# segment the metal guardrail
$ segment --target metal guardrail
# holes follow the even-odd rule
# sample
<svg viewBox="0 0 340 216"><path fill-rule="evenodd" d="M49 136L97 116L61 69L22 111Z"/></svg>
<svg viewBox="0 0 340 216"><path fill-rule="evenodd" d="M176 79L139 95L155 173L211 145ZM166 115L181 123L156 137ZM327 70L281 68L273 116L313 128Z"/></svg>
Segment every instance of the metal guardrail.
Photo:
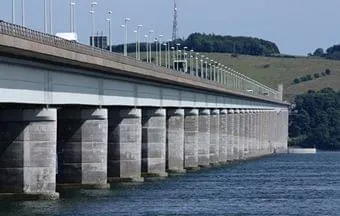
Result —
<svg viewBox="0 0 340 216"><path fill-rule="evenodd" d="M92 56L101 58L120 63L129 65L148 70L164 73L184 73L169 68L163 67L137 60L134 58L124 56L118 53L112 52L94 47L67 40L48 34L10 23L0 20L0 34L2 34L24 39L59 48ZM191 74L185 74L186 78L204 81L203 82L223 87L227 89L232 89L247 94L277 100L281 100L279 92L264 85L248 77L229 68L219 69L216 73L218 79L211 80L211 78L206 76L205 78L201 77L197 71Z"/></svg>

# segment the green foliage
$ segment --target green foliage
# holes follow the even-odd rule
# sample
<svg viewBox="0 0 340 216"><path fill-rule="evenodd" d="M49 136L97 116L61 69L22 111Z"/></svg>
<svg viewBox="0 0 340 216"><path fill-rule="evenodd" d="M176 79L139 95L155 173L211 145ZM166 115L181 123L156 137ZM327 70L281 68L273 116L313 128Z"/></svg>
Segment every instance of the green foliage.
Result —
<svg viewBox="0 0 340 216"><path fill-rule="evenodd" d="M299 78L295 78L293 82L296 84L300 83L300 79Z"/></svg>
<svg viewBox="0 0 340 216"><path fill-rule="evenodd" d="M315 80L316 79L320 78L320 74L319 73L315 73L314 76Z"/></svg>
<svg viewBox="0 0 340 216"><path fill-rule="evenodd" d="M326 69L325 72L326 75L330 75L331 73L330 69Z"/></svg>
<svg viewBox="0 0 340 216"><path fill-rule="evenodd" d="M213 34L209 34L193 33L185 40L179 39L174 42L170 45L175 47L175 44L180 43L182 47L186 47L185 46L198 52L206 52L211 53L211 52L240 54L260 56L267 56L276 55L280 54L279 50L275 43L268 41L256 38L250 37L244 37L222 36ZM117 45L112 47L114 52L123 52L123 45ZM128 44L128 52L135 52L136 43ZM141 42L141 52L146 51L146 44ZM155 44L153 44L153 49L154 49Z"/></svg>
<svg viewBox="0 0 340 216"><path fill-rule="evenodd" d="M338 60L340 60L340 45L335 45L331 47L326 50L326 55L325 53L326 58Z"/></svg>
<svg viewBox="0 0 340 216"><path fill-rule="evenodd" d="M324 50L321 48L319 48L315 50L313 54L313 56L317 56L322 57L325 55Z"/></svg>
<svg viewBox="0 0 340 216"><path fill-rule="evenodd" d="M327 88L317 92L311 91L305 94L299 95L295 98L295 107L291 113L289 130L291 138L291 144L303 147L311 147L315 146L319 149L328 150L340 150L340 91L336 93L333 89Z"/></svg>

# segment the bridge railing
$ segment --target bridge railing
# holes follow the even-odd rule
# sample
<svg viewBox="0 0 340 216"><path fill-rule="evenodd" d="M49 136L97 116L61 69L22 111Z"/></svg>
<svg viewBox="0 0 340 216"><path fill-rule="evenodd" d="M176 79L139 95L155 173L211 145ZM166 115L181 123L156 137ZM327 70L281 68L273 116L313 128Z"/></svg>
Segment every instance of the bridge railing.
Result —
<svg viewBox="0 0 340 216"><path fill-rule="evenodd" d="M214 70L214 75L206 76L208 75L202 76L202 71L199 75L199 70L196 68L194 73L184 73L168 68L159 66L141 61L134 58L128 57L118 53L112 52L94 47L67 40L48 34L44 33L21 26L2 21L0 21L0 34L12 36L55 47L92 56L101 58L120 63L129 65L148 70L156 71L164 73L171 73L179 76L197 80L213 85L217 85L221 87L225 87L227 89L232 89L246 94L268 98L277 100L281 100L279 92L229 68L219 68L216 72L216 67Z"/></svg>

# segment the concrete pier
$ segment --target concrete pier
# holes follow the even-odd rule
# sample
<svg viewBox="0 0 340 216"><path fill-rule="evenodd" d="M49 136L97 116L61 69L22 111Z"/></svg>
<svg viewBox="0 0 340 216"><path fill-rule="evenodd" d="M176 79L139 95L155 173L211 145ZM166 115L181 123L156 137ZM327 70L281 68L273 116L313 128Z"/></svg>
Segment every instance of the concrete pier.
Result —
<svg viewBox="0 0 340 216"><path fill-rule="evenodd" d="M141 145L142 141L141 130L141 115L142 117L141 109L133 108L108 108L108 134L109 132L108 141L108 182L127 181L144 181L141 177L141 166L142 156L141 151L142 147Z"/></svg>
<svg viewBox="0 0 340 216"><path fill-rule="evenodd" d="M58 117L57 127L58 125L57 142L58 166L57 183L63 186L94 188L107 188L107 147L108 133L107 110L105 109L89 108L63 108L58 110L57 118Z"/></svg>
<svg viewBox="0 0 340 216"><path fill-rule="evenodd" d="M184 168L187 169L197 169L198 167L198 116L199 112L198 109L186 109L185 111L184 124Z"/></svg>
<svg viewBox="0 0 340 216"><path fill-rule="evenodd" d="M216 109L214 109L211 111L210 120L210 164L214 165L219 163L219 152L220 140L219 136L220 132L220 110Z"/></svg>
<svg viewBox="0 0 340 216"><path fill-rule="evenodd" d="M239 119L240 119L239 122L240 122L239 125L240 130L239 133L239 158L240 160L244 160L245 158L245 153L246 131L246 123L245 110L243 109L240 110Z"/></svg>
<svg viewBox="0 0 340 216"><path fill-rule="evenodd" d="M35 108L37 109L23 108L17 109L8 108L0 110L0 199L58 199L59 195L56 191L56 153L57 109L45 109Z"/></svg>
<svg viewBox="0 0 340 216"><path fill-rule="evenodd" d="M166 155L166 169L168 173L185 173L184 164L184 109L167 109L167 132Z"/></svg>
<svg viewBox="0 0 340 216"><path fill-rule="evenodd" d="M240 135L240 110L235 108L233 116L234 118L234 126L233 130L234 138L234 150L233 152L235 161L240 159L240 140L241 142Z"/></svg>
<svg viewBox="0 0 340 216"><path fill-rule="evenodd" d="M227 154L228 136L227 126L228 124L227 120L228 110L226 109L222 109L220 112L219 132L220 135L219 140L219 162L223 164L227 162Z"/></svg>
<svg viewBox="0 0 340 216"><path fill-rule="evenodd" d="M198 138L198 165L204 167L206 167L210 165L210 114L210 109L201 109L199 110L198 123L198 129L199 133Z"/></svg>
<svg viewBox="0 0 340 216"><path fill-rule="evenodd" d="M168 175L166 172L166 110L159 108L143 108L142 111L142 176L147 177L167 177Z"/></svg>
<svg viewBox="0 0 340 216"><path fill-rule="evenodd" d="M251 153L250 150L250 146L251 146L249 142L250 142L250 126L251 128L250 121L250 111L247 109L243 110L245 111L244 116L245 126L244 143L244 159L248 159Z"/></svg>
<svg viewBox="0 0 340 216"><path fill-rule="evenodd" d="M234 121L234 110L232 109L228 109L227 120L227 159L228 161L232 161L236 159L234 152L235 141L234 128L235 128Z"/></svg>

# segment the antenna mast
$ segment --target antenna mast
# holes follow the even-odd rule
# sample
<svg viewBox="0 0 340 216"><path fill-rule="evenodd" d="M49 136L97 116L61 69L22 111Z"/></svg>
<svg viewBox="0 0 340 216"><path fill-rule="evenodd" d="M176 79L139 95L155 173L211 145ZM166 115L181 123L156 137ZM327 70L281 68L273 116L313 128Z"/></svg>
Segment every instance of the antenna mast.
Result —
<svg viewBox="0 0 340 216"><path fill-rule="evenodd" d="M172 41L175 41L177 38L178 25L177 18L178 14L177 13L177 9L176 0L174 0L174 9L173 24L173 30L172 37Z"/></svg>

